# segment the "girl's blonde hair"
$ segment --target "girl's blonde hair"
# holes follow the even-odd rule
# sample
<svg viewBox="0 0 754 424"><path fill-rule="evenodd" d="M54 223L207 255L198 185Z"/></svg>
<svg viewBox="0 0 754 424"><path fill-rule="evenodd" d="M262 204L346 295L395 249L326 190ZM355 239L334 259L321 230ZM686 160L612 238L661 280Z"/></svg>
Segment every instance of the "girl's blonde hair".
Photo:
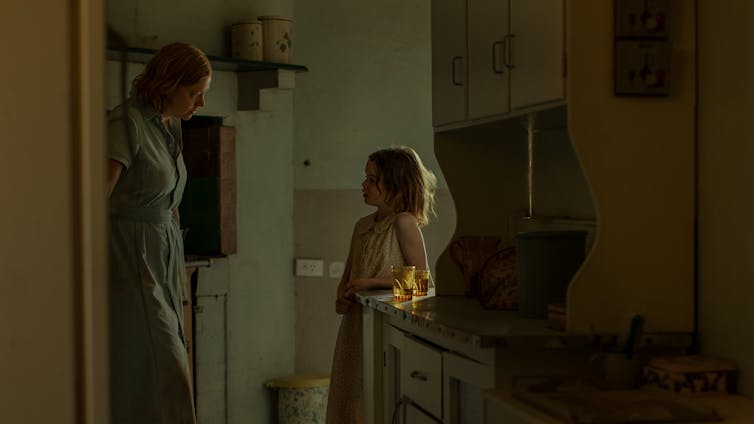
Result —
<svg viewBox="0 0 754 424"><path fill-rule="evenodd" d="M405 146L396 146L377 151L369 155L368 159L375 163L378 173L378 181L387 191L386 200L391 203L396 213L405 212L410 213L416 217L420 225L426 225L429 221L429 214L435 215L435 193L437 180L434 174L424 166L419 156L412 148Z"/></svg>
<svg viewBox="0 0 754 424"><path fill-rule="evenodd" d="M145 69L133 82L133 93L144 102L153 106L158 111L162 113L167 94L179 86L185 86L197 83L204 77L211 74L211 65L206 55L201 50L186 43L174 43L163 46L147 64Z"/></svg>

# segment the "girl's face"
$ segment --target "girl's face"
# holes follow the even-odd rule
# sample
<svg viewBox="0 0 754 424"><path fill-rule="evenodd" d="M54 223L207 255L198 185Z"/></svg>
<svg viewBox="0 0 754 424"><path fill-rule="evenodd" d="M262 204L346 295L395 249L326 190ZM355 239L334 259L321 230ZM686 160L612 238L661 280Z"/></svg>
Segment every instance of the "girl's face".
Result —
<svg viewBox="0 0 754 424"><path fill-rule="evenodd" d="M382 207L387 206L386 201L387 192L380 180L378 170L376 164L372 161L367 161L365 169L365 179L362 184L362 192L365 203L371 206Z"/></svg>
<svg viewBox="0 0 754 424"><path fill-rule="evenodd" d="M195 84L184 86L179 86L171 92L167 94L164 110L162 113L163 117L174 117L186 120L190 119L197 110L199 108L204 106L204 95L209 88L212 77L208 75L202 78Z"/></svg>

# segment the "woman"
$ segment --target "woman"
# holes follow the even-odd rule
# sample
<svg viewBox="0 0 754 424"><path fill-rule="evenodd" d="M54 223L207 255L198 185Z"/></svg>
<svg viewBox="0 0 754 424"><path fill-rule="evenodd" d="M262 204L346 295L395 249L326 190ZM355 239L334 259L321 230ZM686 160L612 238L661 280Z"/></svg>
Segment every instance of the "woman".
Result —
<svg viewBox="0 0 754 424"><path fill-rule="evenodd" d="M108 186L110 201L110 323L111 423L195 423L195 418L186 347L183 339L182 290L185 277L185 268L178 210L186 180L186 170L182 156L181 119L188 120L204 103L204 95L210 85L211 67L204 52L187 44L175 43L163 47L148 63L143 73L134 80L131 97L108 115Z"/></svg>

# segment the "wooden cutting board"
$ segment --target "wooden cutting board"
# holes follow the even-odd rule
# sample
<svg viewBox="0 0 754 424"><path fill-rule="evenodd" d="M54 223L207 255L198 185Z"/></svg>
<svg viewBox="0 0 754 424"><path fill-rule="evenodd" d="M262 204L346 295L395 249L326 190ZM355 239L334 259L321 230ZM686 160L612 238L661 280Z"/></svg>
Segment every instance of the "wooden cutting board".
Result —
<svg viewBox="0 0 754 424"><path fill-rule="evenodd" d="M713 408L694 403L691 399L670 393L650 390L606 390L604 391L555 392L546 393L520 392L512 393L513 397L567 423L580 424L625 423L658 423L718 421L723 420Z"/></svg>

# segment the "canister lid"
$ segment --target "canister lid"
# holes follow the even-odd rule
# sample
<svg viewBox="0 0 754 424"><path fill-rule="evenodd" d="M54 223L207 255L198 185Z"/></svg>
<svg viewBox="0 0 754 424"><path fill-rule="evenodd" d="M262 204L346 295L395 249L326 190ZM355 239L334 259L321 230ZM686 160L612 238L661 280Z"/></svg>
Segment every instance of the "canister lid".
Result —
<svg viewBox="0 0 754 424"><path fill-rule="evenodd" d="M329 375L325 374L295 374L270 380L264 384L268 387L273 388L307 388L327 386L329 385L330 381Z"/></svg>

